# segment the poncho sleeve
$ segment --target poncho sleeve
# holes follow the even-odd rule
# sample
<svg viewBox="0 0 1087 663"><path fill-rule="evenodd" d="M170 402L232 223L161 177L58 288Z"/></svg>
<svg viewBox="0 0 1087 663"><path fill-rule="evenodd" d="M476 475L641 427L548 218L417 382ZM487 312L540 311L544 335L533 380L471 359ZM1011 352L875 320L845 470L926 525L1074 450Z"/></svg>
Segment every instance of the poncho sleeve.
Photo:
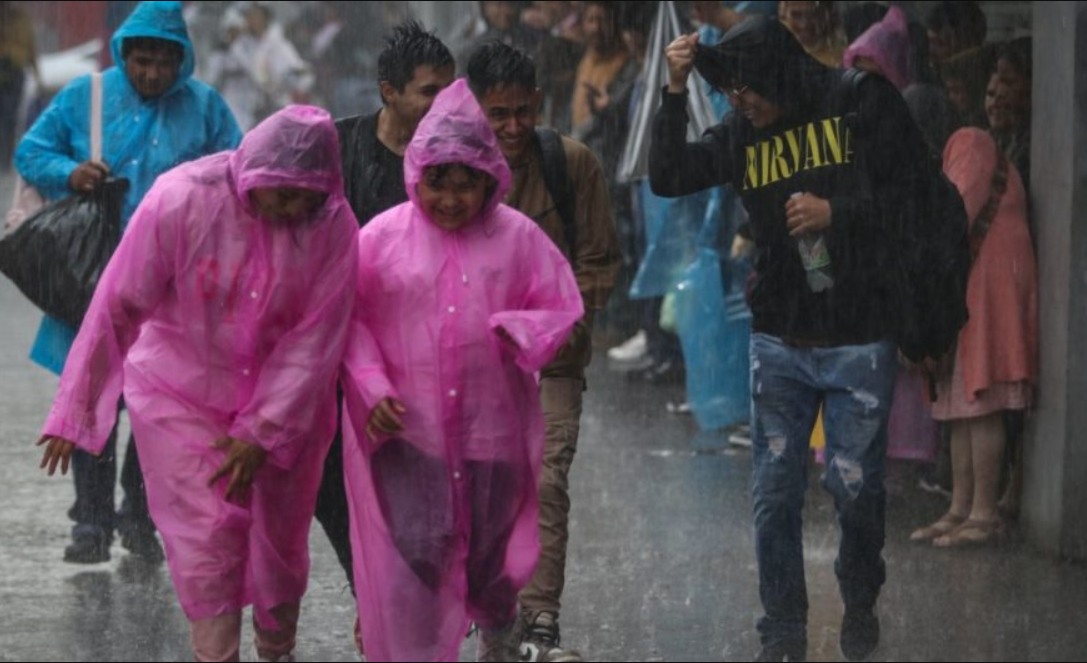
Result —
<svg viewBox="0 0 1087 663"><path fill-rule="evenodd" d="M341 377L345 401L345 416L352 417L352 424L363 444L367 442L364 435L370 414L379 403L387 398L400 398L389 378L381 349L369 327L367 317L375 313L374 304L370 295L379 282L372 269L373 259L367 239L363 235L360 239L359 248L360 256L354 309Z"/></svg>
<svg viewBox="0 0 1087 663"><path fill-rule="evenodd" d="M575 323L584 316L584 306L570 264L543 232L533 227L521 248L526 254L521 264L525 266L526 291L522 306L516 310L502 311L492 314L489 321L491 330L504 329L517 344L516 363L523 370L530 373L538 372L553 358L567 340Z"/></svg>
<svg viewBox="0 0 1087 663"><path fill-rule="evenodd" d="M123 388L123 362L128 351L139 335L140 326L153 313L166 294L174 275L175 258L180 244L178 211L166 211L174 206L161 204L166 193L162 187L154 187L139 207L100 280L63 372L54 403L42 434L58 436L73 442L80 448L93 453L100 453L116 421L118 404Z"/></svg>

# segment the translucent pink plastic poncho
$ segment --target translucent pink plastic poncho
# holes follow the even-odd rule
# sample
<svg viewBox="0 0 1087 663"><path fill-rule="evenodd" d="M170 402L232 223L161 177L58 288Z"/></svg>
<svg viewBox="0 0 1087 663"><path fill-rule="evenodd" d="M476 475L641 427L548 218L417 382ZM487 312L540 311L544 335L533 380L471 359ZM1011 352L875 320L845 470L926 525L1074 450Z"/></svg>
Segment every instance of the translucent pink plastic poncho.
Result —
<svg viewBox="0 0 1087 663"><path fill-rule="evenodd" d="M877 63L885 77L901 92L913 82L910 59L911 53L911 44L907 18L902 9L896 6L891 8L882 21L874 24L851 44L846 50L843 56L843 66L851 68L858 57L866 57Z"/></svg>
<svg viewBox="0 0 1087 663"><path fill-rule="evenodd" d="M122 388L137 442L152 518L164 539L170 571L186 614L191 621L236 611L252 603L263 625L276 626L266 611L304 595L309 565L307 539L324 458L336 426L335 386L353 305L357 225L343 195L336 131L328 115L318 108L295 106L276 113L246 136L237 151L220 153L183 166L160 177L137 210L98 287L67 364L44 433L68 438L87 451L100 452L114 423ZM264 447L269 453L243 506L224 500L226 478L209 488L207 482L226 456L211 444L227 435ZM330 194L323 208L309 219L286 222L261 218L248 198L252 188L293 186Z"/></svg>
<svg viewBox="0 0 1087 663"><path fill-rule="evenodd" d="M352 512L351 530L362 635L369 661L454 661L471 621L485 628L502 626L514 619L517 591L527 583L538 556L536 482L541 467L544 433L536 373L554 356L584 312L576 281L567 260L531 219L500 203L510 185L510 172L485 117L463 80L442 91L419 127L405 154L405 175L410 201L375 218L359 234L358 296L345 367L345 470ZM460 162L493 175L499 185L479 217L458 231L445 231L431 222L421 211L415 189L427 165ZM364 433L372 408L387 396L401 399L407 408L402 435L372 441ZM494 331L501 326L516 340L518 349L507 348Z"/></svg>

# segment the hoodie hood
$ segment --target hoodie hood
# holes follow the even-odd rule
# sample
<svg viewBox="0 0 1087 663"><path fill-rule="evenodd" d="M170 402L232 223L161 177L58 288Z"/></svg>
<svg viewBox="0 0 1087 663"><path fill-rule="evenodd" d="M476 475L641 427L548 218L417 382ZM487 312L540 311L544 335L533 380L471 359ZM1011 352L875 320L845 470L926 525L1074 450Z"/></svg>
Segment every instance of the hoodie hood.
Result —
<svg viewBox="0 0 1087 663"><path fill-rule="evenodd" d="M443 164L459 163L487 173L497 181L497 188L479 215L486 218L505 197L511 185L511 172L498 144L497 139L478 102L464 79L459 79L442 91L436 98L430 110L420 123L405 152L404 165L404 178L408 196L418 209L422 211L417 195L416 188L426 167Z"/></svg>
<svg viewBox="0 0 1087 663"><path fill-rule="evenodd" d="M254 212L248 195L251 190L258 188L291 187L321 192L333 196L343 197L343 185L338 137L331 117L325 110L312 106L292 105L274 114L246 134L237 150L230 157L230 172L243 206L247 211Z"/></svg>
<svg viewBox="0 0 1087 663"><path fill-rule="evenodd" d="M778 21L764 16L757 16L744 21L727 32L721 42L714 46L698 45L694 67L711 85L723 91L739 85L747 86L761 96L780 106L787 117L799 114L825 91L825 76L830 70L808 54L790 31Z"/></svg>
<svg viewBox="0 0 1087 663"><path fill-rule="evenodd" d="M192 77L195 67L194 49L187 30L182 11L182 3L174 1L149 1L140 3L111 38L111 52L115 65L123 71L124 65L122 44L125 39L138 37L163 39L175 42L181 45L184 53L177 80L165 94L170 95L186 84Z"/></svg>
<svg viewBox="0 0 1087 663"><path fill-rule="evenodd" d="M896 6L890 9L882 21L874 24L846 49L843 59L844 67L852 67L858 57L866 57L877 63L883 74L901 92L912 83L910 64L911 43L908 23L902 9Z"/></svg>

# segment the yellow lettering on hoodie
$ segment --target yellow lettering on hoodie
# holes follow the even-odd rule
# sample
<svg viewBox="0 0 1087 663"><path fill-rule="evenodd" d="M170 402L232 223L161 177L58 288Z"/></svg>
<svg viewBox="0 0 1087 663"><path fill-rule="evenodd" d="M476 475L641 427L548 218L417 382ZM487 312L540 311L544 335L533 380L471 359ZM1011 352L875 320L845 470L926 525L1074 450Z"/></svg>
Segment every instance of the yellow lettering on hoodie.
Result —
<svg viewBox="0 0 1087 663"><path fill-rule="evenodd" d="M828 161L833 164L843 164L843 156L842 143L839 131L841 117L836 118L826 119L822 121L823 135L825 141L826 149L825 153L828 157Z"/></svg>
<svg viewBox="0 0 1087 663"><path fill-rule="evenodd" d="M745 146L746 162L746 169L743 184L743 190L746 191L751 189L760 187L759 169L758 146Z"/></svg>
<svg viewBox="0 0 1087 663"><path fill-rule="evenodd" d="M792 177L795 171L791 169L785 157L785 145L781 136L776 136L772 137L773 145L772 149L774 165L773 170L780 175L780 179L788 179Z"/></svg>
<svg viewBox="0 0 1087 663"><path fill-rule="evenodd" d="M801 130L799 128L786 132L785 137L787 141L791 157L792 165L792 171L796 173L800 172L804 167L801 158L801 149L800 144L801 134Z"/></svg>
<svg viewBox="0 0 1087 663"><path fill-rule="evenodd" d="M809 170L821 167L825 165L820 145L821 145L817 128L815 123L809 123L806 128L805 155L804 170Z"/></svg>
<svg viewBox="0 0 1087 663"><path fill-rule="evenodd" d="M841 116L818 120L793 128L749 146L745 146L746 166L743 179L743 191L765 187L783 180L788 180L803 172L831 166L838 166L853 163L854 153L852 133L847 125L843 125Z"/></svg>
<svg viewBox="0 0 1087 663"><path fill-rule="evenodd" d="M775 176L772 180L770 168L772 162L770 154L770 141L763 141L760 145L761 168L762 178L760 186L764 186L777 181Z"/></svg>

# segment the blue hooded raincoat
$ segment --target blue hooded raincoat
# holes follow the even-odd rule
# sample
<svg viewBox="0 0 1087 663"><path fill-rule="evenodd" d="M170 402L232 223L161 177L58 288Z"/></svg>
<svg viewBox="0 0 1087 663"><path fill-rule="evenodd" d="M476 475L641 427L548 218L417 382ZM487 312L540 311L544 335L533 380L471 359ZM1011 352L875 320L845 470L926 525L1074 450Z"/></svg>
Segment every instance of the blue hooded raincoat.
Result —
<svg viewBox="0 0 1087 663"><path fill-rule="evenodd" d="M114 35L110 43L115 66L103 72L103 158L114 176L126 178L132 183L123 203L122 222L124 226L158 176L178 165L214 153L237 147L242 135L229 108L213 88L193 79L194 51L183 19L181 2L142 2ZM17 149L15 163L19 173L48 199L57 200L71 194L67 181L72 172L90 157L90 76L80 77L64 88L30 129ZM176 83L161 97L146 100L138 94L125 73L122 52L123 40L134 37L150 37L175 41L183 46L184 56ZM31 353L32 360L57 374L61 372L77 330L45 316Z"/></svg>

